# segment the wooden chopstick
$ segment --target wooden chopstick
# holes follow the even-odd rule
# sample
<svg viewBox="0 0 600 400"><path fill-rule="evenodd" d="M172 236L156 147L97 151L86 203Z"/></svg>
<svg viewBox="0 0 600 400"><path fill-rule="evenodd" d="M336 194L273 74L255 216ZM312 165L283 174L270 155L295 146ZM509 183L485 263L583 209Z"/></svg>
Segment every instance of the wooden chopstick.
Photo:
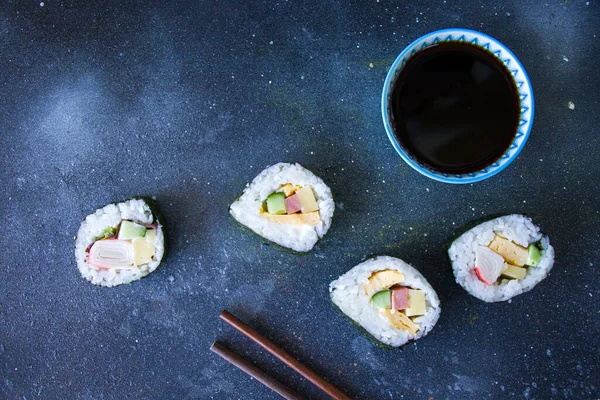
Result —
<svg viewBox="0 0 600 400"><path fill-rule="evenodd" d="M228 349L219 343L215 342L211 345L210 350L217 354L232 364L248 374L286 399L291 400L302 400L304 399L291 389L279 382L251 363L234 352Z"/></svg>
<svg viewBox="0 0 600 400"><path fill-rule="evenodd" d="M338 400L352 400L347 395L313 371L304 365L285 351L273 343L268 339L224 309L220 314L220 318L242 333L268 351L304 377L331 397Z"/></svg>

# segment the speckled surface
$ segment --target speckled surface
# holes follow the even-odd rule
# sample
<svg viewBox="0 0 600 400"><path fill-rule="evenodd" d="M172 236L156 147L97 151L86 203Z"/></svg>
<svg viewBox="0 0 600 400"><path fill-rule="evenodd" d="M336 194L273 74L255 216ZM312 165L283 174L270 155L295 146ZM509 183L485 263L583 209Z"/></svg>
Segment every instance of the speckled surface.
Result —
<svg viewBox="0 0 600 400"><path fill-rule="evenodd" d="M0 222L0 397L10 399L210 399L276 399L276 395L208 351L217 338L308 398L325 398L321 392L217 319L225 307L264 333L355 398L466 399L499 398L600 398L599 158L600 6L599 1L484 1L355 2L192 2L176 5L159 2L71 3L47 0L7 2L0 8ZM387 69L402 48L425 32L452 26L472 28L494 36L514 51L530 74L536 98L536 117L530 140L517 160L499 175L475 185L454 186L426 179L404 164L388 142L379 113L380 92ZM327 283L372 254L396 255L418 268L436 289L442 302L442 316L428 337L397 351L385 351L374 346L329 305ZM558 257L551 275L533 291L501 304L486 304L470 296L454 282L444 246L456 228L477 217L508 212L528 213L550 236ZM226 208L265 166L281 161L300 162L330 185L338 207L330 231L308 256L297 256L269 247L231 223ZM137 283L110 289L92 286L80 277L73 255L73 238L82 219L96 208L136 195L155 195L167 220L169 253L158 271Z"/></svg>

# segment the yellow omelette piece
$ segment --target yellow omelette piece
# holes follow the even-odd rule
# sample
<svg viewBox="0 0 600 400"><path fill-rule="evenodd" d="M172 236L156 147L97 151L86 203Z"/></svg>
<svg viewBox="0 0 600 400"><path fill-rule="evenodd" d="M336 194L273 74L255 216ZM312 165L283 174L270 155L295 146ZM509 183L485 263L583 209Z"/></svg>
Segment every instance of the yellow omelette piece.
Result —
<svg viewBox="0 0 600 400"><path fill-rule="evenodd" d="M524 266L527 260L528 254L528 249L520 246L507 239L500 236L495 236L491 243L488 246L490 249L499 254L504 258L507 263L520 267Z"/></svg>
<svg viewBox="0 0 600 400"><path fill-rule="evenodd" d="M292 195L298 190L301 188L299 185L294 185L290 183L287 183L281 187L281 189L286 197L288 197Z"/></svg>
<svg viewBox="0 0 600 400"><path fill-rule="evenodd" d="M415 337L420 326L415 323L402 312L398 311L392 313L390 309L381 309L380 313L393 327L409 331Z"/></svg>
<svg viewBox="0 0 600 400"><path fill-rule="evenodd" d="M320 221L320 216L318 211L315 212L275 215L263 212L260 213L264 218L270 221L278 224L301 225L308 225L313 226L317 225Z"/></svg>
<svg viewBox="0 0 600 400"><path fill-rule="evenodd" d="M369 278L368 283L363 284L363 288L368 297L381 290L387 289L394 285L399 283L404 282L405 279L403 274L395 270L384 270L373 273Z"/></svg>

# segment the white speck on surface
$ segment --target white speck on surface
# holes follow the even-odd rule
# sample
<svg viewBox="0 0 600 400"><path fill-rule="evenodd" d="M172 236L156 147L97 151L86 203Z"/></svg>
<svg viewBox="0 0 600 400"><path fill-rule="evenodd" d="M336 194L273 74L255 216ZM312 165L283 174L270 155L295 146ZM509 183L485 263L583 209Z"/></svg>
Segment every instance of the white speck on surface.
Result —
<svg viewBox="0 0 600 400"><path fill-rule="evenodd" d="M274 45L272 44L275 42L271 41L269 43L270 45Z"/></svg>
<svg viewBox="0 0 600 400"><path fill-rule="evenodd" d="M167 278L167 281L171 283L174 282L175 278L171 275L170 274Z"/></svg>
<svg viewBox="0 0 600 400"><path fill-rule="evenodd" d="M566 56L563 55L562 59L566 62L570 61L569 60Z"/></svg>
<svg viewBox="0 0 600 400"><path fill-rule="evenodd" d="M576 109L575 108L575 105L571 100L568 104L568 108L572 110Z"/></svg>
<svg viewBox="0 0 600 400"><path fill-rule="evenodd" d="M478 378L462 375L453 374L456 380L453 386L453 389L458 392L476 393L480 391L480 381Z"/></svg>
<svg viewBox="0 0 600 400"><path fill-rule="evenodd" d="M551 349L547 349L546 353L548 357L551 357L552 356L552 352Z"/></svg>
<svg viewBox="0 0 600 400"><path fill-rule="evenodd" d="M353 340L351 344L351 347L354 353L364 364L368 365L371 369L376 370L384 370L386 367L384 362L380 359L378 357L380 353L373 351L371 344L367 339L361 336L359 336Z"/></svg>
<svg viewBox="0 0 600 400"><path fill-rule="evenodd" d="M510 16L511 15L509 11L508 13L507 11L506 16Z"/></svg>
<svg viewBox="0 0 600 400"><path fill-rule="evenodd" d="M44 2L41 2L39 3L40 7L44 7L45 3L44 5Z"/></svg>

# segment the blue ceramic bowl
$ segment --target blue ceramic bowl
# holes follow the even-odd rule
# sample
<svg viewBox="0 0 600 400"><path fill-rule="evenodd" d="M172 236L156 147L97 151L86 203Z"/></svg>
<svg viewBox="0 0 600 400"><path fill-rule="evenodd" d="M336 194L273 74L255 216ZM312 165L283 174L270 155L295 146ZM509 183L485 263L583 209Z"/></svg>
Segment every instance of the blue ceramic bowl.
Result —
<svg viewBox="0 0 600 400"><path fill-rule="evenodd" d="M494 38L479 32L467 29L456 28L439 30L421 37L413 42L401 52L392 65L387 75L383 89L381 107L384 125L389 139L396 150L405 161L413 168L422 174L436 180L443 182L460 184L477 182L490 177L498 173L508 166L517 156L523 148L528 138L533 124L534 110L534 96L529 78L522 65L513 53L505 46ZM436 43L445 41L461 41L473 44L487 50L505 64L512 75L520 96L520 120L515 139L501 158L488 167L473 173L463 174L446 174L434 170L409 155L395 137L391 123L390 105L393 86L400 72L408 60L418 51Z"/></svg>

